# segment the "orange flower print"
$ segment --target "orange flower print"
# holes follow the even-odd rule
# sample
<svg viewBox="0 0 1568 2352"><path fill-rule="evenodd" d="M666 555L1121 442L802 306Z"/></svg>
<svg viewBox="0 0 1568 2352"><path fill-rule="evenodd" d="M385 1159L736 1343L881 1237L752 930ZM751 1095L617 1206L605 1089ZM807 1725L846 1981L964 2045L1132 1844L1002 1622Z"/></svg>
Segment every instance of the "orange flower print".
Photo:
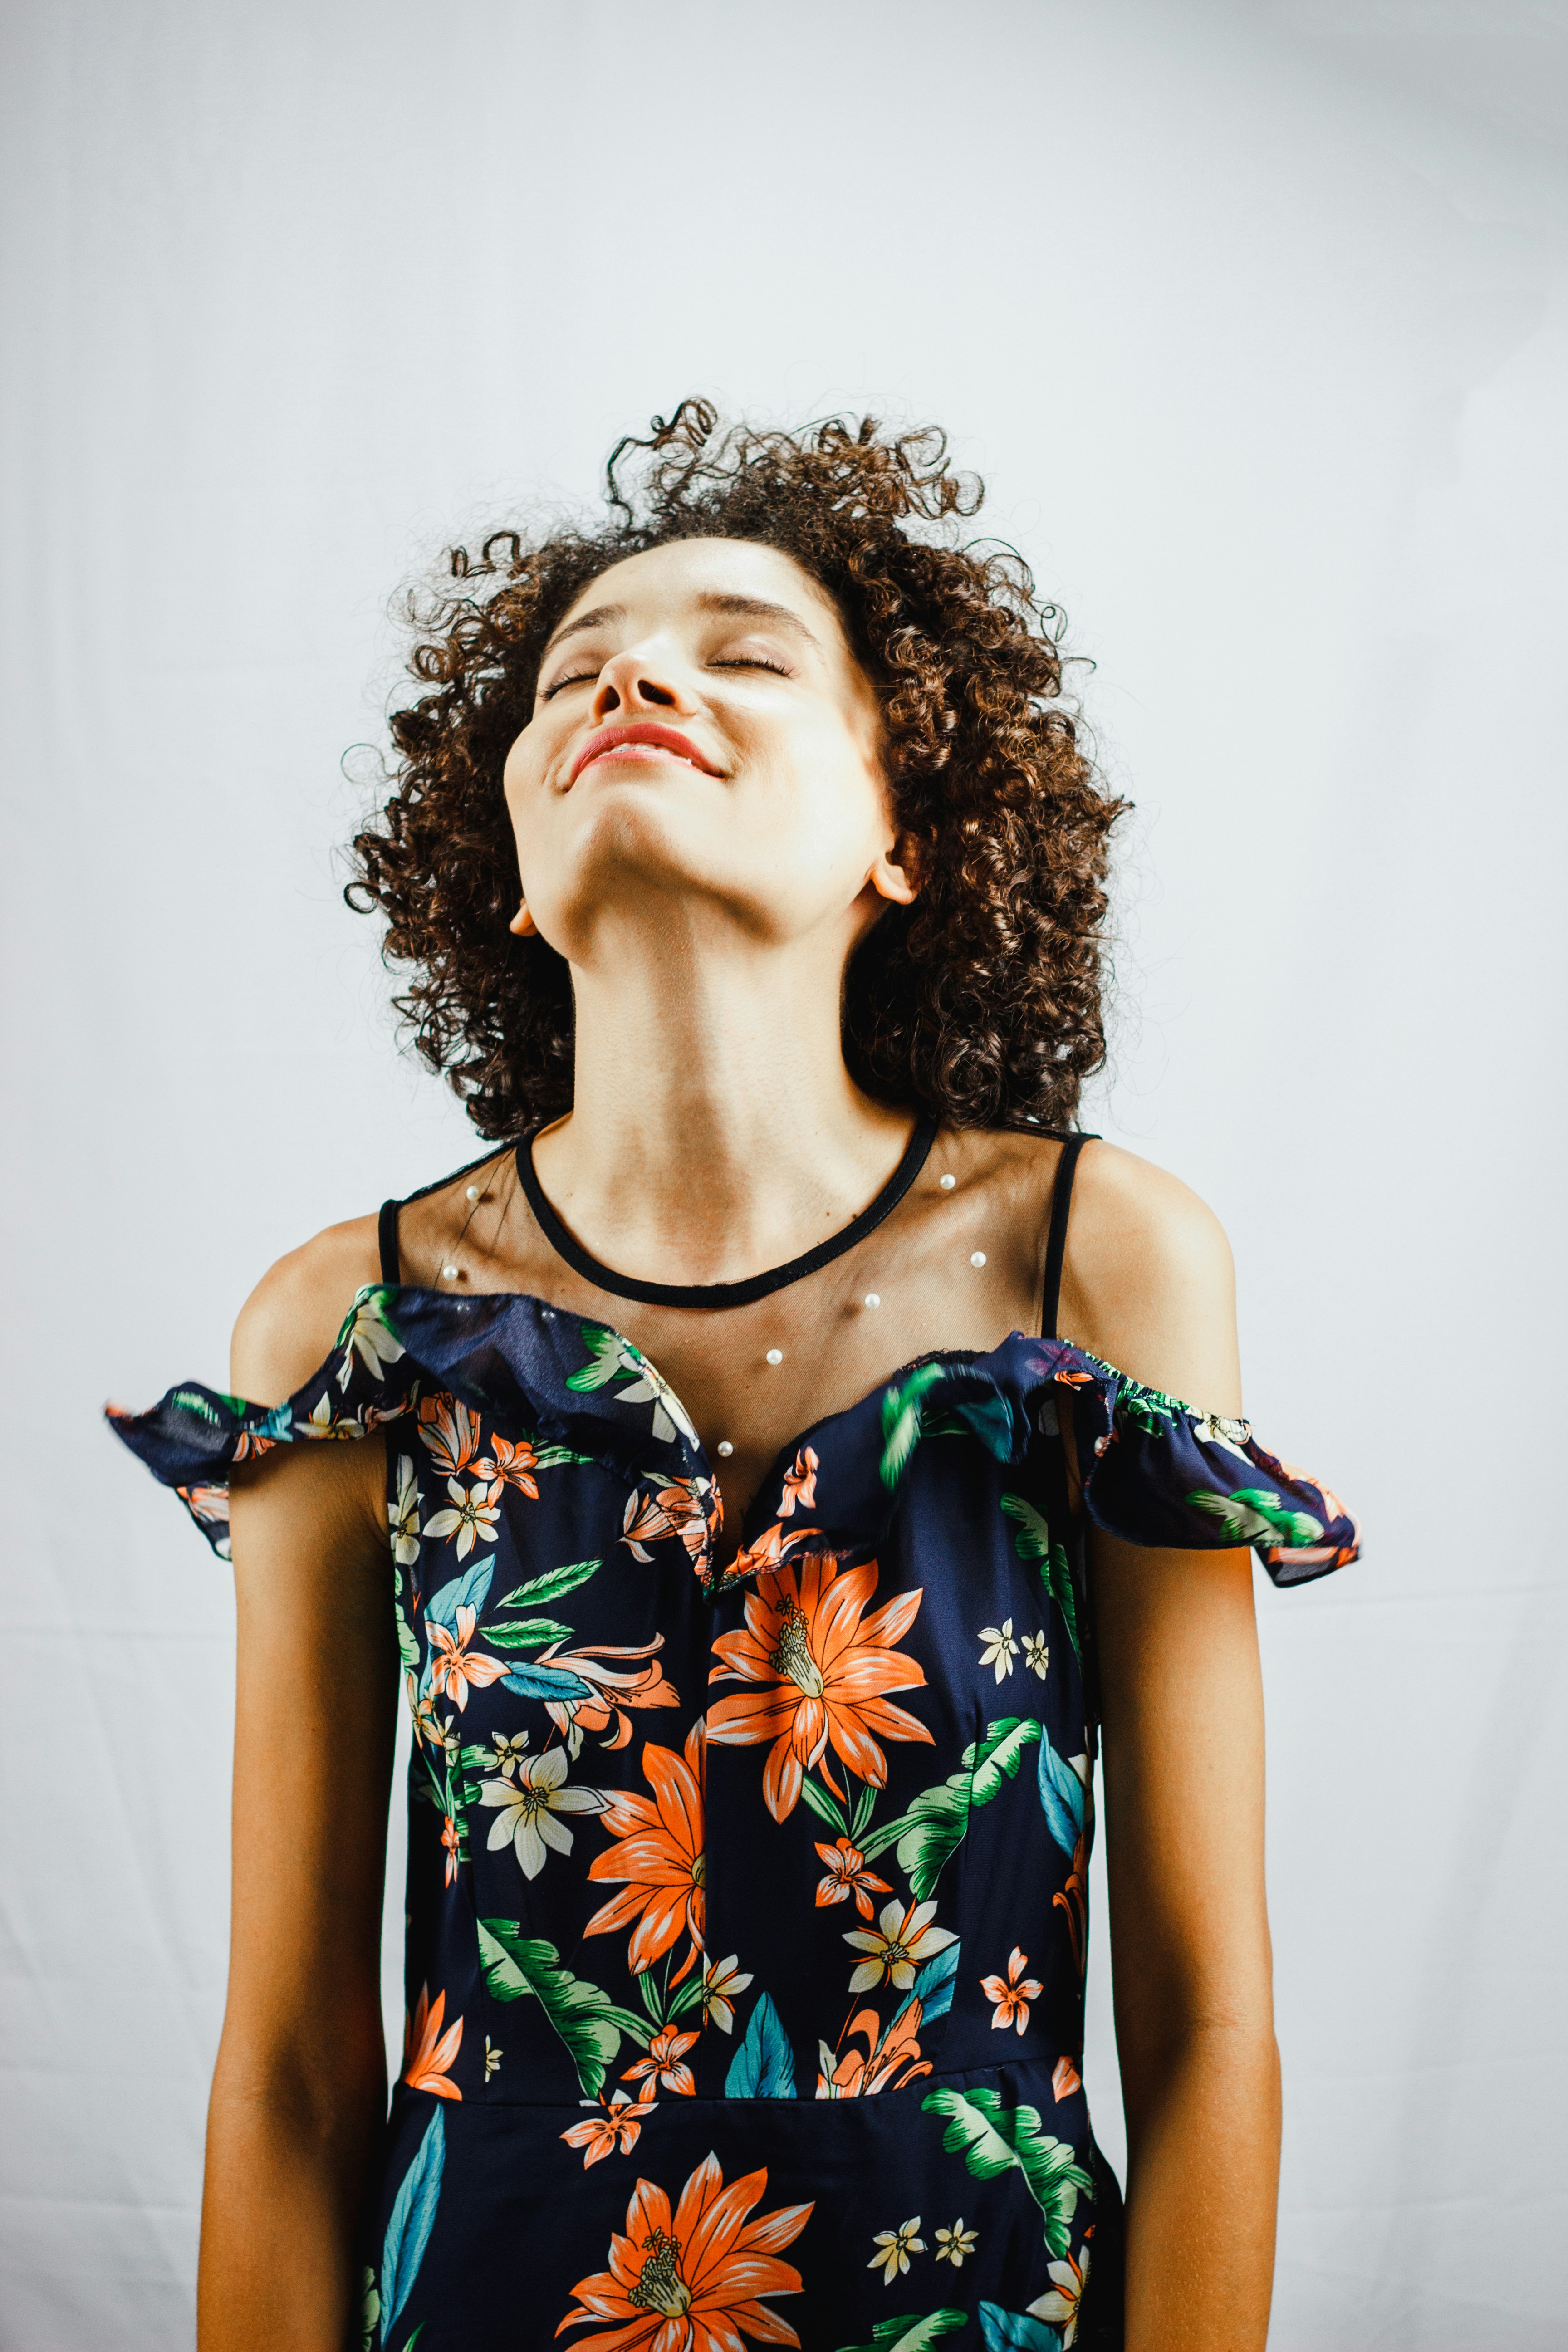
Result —
<svg viewBox="0 0 1568 2352"><path fill-rule="evenodd" d="M440 1842L446 1851L445 1885L451 1885L458 1876L461 1837L458 1823L451 1813L444 1815Z"/></svg>
<svg viewBox="0 0 1568 2352"><path fill-rule="evenodd" d="M781 1524L775 1523L752 1545L740 1549L722 1574L721 1589L755 1575L759 1577L778 1569L790 1548L805 1540L811 1531L807 1529L793 1531L786 1535Z"/></svg>
<svg viewBox="0 0 1568 2352"><path fill-rule="evenodd" d="M639 2137L643 2121L656 2110L652 2101L643 2098L634 2103L626 2092L617 2089L601 2110L559 2135L568 2145L584 2149L584 2169L617 2151L629 2152Z"/></svg>
<svg viewBox="0 0 1568 2352"><path fill-rule="evenodd" d="M431 2004L427 1986L423 1987L414 2013L406 2027L402 2079L413 2088L460 2102L462 2095L447 2074L457 2056L462 2037L463 2021L460 2017L443 2033L445 1992L439 1991Z"/></svg>
<svg viewBox="0 0 1568 2352"><path fill-rule="evenodd" d="M565 1738L574 1759L580 1751L584 1731L613 1729L602 1744L612 1749L626 1747L633 1733L628 1710L679 1706L679 1694L652 1656L663 1644L663 1634L656 1634L650 1643L634 1646L595 1645L580 1650L563 1649L558 1643L540 1652L540 1663L565 1667L591 1686L591 1695L584 1698L546 1702L546 1712ZM610 1658L650 1661L628 1672L612 1668L602 1662Z"/></svg>
<svg viewBox="0 0 1568 2352"><path fill-rule="evenodd" d="M855 2014L843 2039L852 2043L858 2036L865 2039L865 2052L851 2046L839 2056L821 2042L816 2093L818 2100L864 2096L896 2088L932 2071L931 2062L923 2059L918 2037L923 2016L922 2003L912 1998L901 2007L884 2034L877 2012L866 2010Z"/></svg>
<svg viewBox="0 0 1568 2352"><path fill-rule="evenodd" d="M863 1854L846 1836L840 1836L832 1846L818 1842L816 1849L827 1872L818 1883L815 1897L817 1908L841 1903L852 1894L862 1918L870 1919L873 1910L871 1893L891 1894L891 1885L866 1868Z"/></svg>
<svg viewBox="0 0 1568 2352"><path fill-rule="evenodd" d="M1028 1957L1016 1945L1009 1958L1006 1979L994 1973L981 1979L981 1989L994 2006L992 2030L1004 2030L1014 2024L1021 2037L1027 2026L1031 2003L1039 1998L1044 1989L1038 1980L1024 1975Z"/></svg>
<svg viewBox="0 0 1568 2352"><path fill-rule="evenodd" d="M476 1612L472 1608L462 1604L456 1610L457 1632L427 1620L427 1632L435 1661L432 1688L455 1699L459 1709L466 1709L470 1687L485 1687L510 1671L505 1662L482 1654L469 1654L467 1646L475 1631Z"/></svg>
<svg viewBox="0 0 1568 2352"><path fill-rule="evenodd" d="M1058 2104L1081 2088L1081 2076L1070 2058L1063 2056L1057 2063L1051 2077L1053 2098Z"/></svg>
<svg viewBox="0 0 1568 2352"><path fill-rule="evenodd" d="M1053 1907L1061 1907L1066 1915L1075 1961L1080 1977L1084 1971L1086 1956L1087 1914L1086 1897L1088 1867L1084 1841L1081 1834L1076 1843L1072 1858L1072 1866L1065 1889L1052 1896Z"/></svg>
<svg viewBox="0 0 1568 2352"><path fill-rule="evenodd" d="M584 1935L607 1933L629 1926L628 1964L634 1974L645 1972L686 1933L690 1946L672 1981L684 1978L701 1952L704 1921L703 1724L699 1720L688 1734L683 1755L645 1741L641 1767L653 1792L651 1799L634 1792L608 1791L602 1819L617 1842L594 1860L587 1874L592 1880L627 1883L587 1921Z"/></svg>
<svg viewBox="0 0 1568 2352"><path fill-rule="evenodd" d="M775 2257L801 2233L814 2209L811 2203L784 2207L746 2220L767 2189L765 2168L743 2176L726 2188L718 2161L711 2152L687 2179L673 2213L665 2190L639 2179L628 2207L625 2232L612 2234L608 2269L578 2281L573 2292L578 2300L555 2331L593 2319L612 2324L576 2343L575 2352L739 2352L742 2339L798 2347L800 2337L763 2298L803 2291L801 2273Z"/></svg>
<svg viewBox="0 0 1568 2352"><path fill-rule="evenodd" d="M889 1702L887 1693L924 1686L926 1677L918 1663L893 1647L912 1624L922 1598L920 1588L897 1595L870 1617L862 1619L879 1576L875 1561L840 1572L836 1559L825 1554L764 1574L745 1599L745 1629L718 1638L710 1680L737 1679L759 1687L718 1700L708 1714L709 1735L722 1744L773 1743L763 1774L763 1797L775 1820L784 1821L798 1802L804 1773L821 1764L825 1781L842 1798L825 1758L828 1747L864 1782L880 1788L886 1783L887 1764L879 1738L931 1743L931 1735L915 1717Z"/></svg>
<svg viewBox="0 0 1568 2352"><path fill-rule="evenodd" d="M479 1420L468 1406L449 1395L441 1392L423 1399L418 1411L419 1433L439 1473L448 1478L458 1477L476 1456L482 1434Z"/></svg>
<svg viewBox="0 0 1568 2352"><path fill-rule="evenodd" d="M670 1536L677 1536L693 1560L702 1558L711 1536L716 1537L722 1526L722 1501L712 1481L700 1477L676 1480L648 1495L634 1490L628 1495L625 1509L622 1539L642 1561L653 1559L646 1545Z"/></svg>
<svg viewBox="0 0 1568 2352"><path fill-rule="evenodd" d="M809 1509L815 1505L816 1475L819 1465L816 1450L806 1445L799 1450L793 1468L784 1476L779 1509L781 1518L792 1517L798 1505Z"/></svg>
<svg viewBox="0 0 1568 2352"><path fill-rule="evenodd" d="M511 1485L531 1499L539 1499L539 1487L532 1474L538 1464L534 1447L524 1438L513 1443L493 1433L489 1453L473 1464L476 1476L489 1481L489 1500L495 1504L505 1487Z"/></svg>
<svg viewBox="0 0 1568 2352"><path fill-rule="evenodd" d="M624 2071L622 2080L642 2082L650 2097L656 2085L678 2095L694 2095L696 2084L690 2067L684 2063L684 2053L696 2045L699 2037L695 2032L682 2032L669 2026L654 2034L647 2056Z"/></svg>

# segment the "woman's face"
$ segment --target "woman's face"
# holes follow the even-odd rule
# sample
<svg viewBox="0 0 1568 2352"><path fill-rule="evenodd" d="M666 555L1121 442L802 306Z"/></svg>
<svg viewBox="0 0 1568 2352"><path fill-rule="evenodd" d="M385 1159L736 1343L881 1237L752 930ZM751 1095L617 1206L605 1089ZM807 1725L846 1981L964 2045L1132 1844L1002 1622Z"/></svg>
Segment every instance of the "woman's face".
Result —
<svg viewBox="0 0 1568 2352"><path fill-rule="evenodd" d="M715 539L679 541L612 565L585 588L558 626L543 655L533 715L507 757L504 782L531 925L573 962L589 962L601 926L624 938L626 926L713 917L763 943L830 933L847 953L886 900L913 897L881 768L877 699L852 655L832 601L790 557L755 542Z"/></svg>

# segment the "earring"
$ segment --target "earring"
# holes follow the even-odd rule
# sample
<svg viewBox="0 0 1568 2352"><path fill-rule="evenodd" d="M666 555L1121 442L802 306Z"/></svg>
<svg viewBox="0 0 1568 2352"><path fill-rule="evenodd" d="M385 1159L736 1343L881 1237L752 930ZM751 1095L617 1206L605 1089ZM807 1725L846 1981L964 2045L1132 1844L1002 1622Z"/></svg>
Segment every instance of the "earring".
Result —
<svg viewBox="0 0 1568 2352"><path fill-rule="evenodd" d="M521 900L517 912L510 920L508 928L510 932L520 937L537 936L537 927L524 898Z"/></svg>

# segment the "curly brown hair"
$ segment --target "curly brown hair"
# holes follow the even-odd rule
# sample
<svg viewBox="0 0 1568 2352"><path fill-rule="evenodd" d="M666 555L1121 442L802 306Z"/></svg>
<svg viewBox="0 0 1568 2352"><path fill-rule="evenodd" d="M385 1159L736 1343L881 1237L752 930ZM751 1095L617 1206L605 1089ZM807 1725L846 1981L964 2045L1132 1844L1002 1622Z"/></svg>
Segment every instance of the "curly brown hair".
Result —
<svg viewBox="0 0 1568 2352"><path fill-rule="evenodd" d="M1062 700L1061 614L1039 600L1023 558L992 542L959 544L952 518L972 516L984 495L978 478L953 471L939 429L886 435L875 420L827 420L794 432L718 427L712 406L689 399L645 438L624 437L606 465L607 518L594 528L559 527L530 539L510 529L447 554L450 583L409 597L410 670L422 692L390 719L398 758L388 799L353 842L350 905L385 916L384 958L415 968L396 1003L426 1063L447 1075L482 1136L502 1139L563 1112L572 1103L574 1009L568 965L542 939L512 936L518 864L501 784L507 751L530 719L543 646L588 582L625 556L692 536L743 539L785 552L830 595L880 704L885 772L897 823L930 845L916 901L884 912L853 955L845 977L843 1034L847 1066L866 1090L963 1127L1071 1124L1083 1079L1105 1059L1102 972L1109 832L1126 804L1100 788Z"/></svg>

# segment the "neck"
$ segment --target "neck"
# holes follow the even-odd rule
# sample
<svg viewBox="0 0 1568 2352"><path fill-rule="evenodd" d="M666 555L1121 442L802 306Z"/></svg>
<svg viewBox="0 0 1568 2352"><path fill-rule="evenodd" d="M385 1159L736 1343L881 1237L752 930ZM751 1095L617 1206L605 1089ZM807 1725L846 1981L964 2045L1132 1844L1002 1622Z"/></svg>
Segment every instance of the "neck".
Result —
<svg viewBox="0 0 1568 2352"><path fill-rule="evenodd" d="M702 1283L739 1279L812 1248L863 1210L890 1175L909 1139L910 1114L877 1102L855 1085L843 1061L840 1024L842 953L815 937L783 943L724 940L721 952L706 952L703 941L670 933L572 968L575 997L574 1108L536 1140L535 1166L556 1211L588 1250L618 1271L658 1282Z"/></svg>

